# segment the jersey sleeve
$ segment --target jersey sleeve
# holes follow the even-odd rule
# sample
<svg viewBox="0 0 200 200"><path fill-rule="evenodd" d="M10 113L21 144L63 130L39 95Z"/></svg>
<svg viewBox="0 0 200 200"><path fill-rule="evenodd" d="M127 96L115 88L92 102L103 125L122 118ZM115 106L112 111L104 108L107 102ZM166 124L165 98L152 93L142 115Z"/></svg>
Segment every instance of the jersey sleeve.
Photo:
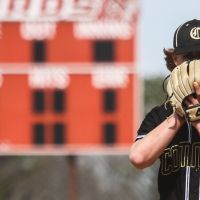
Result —
<svg viewBox="0 0 200 200"><path fill-rule="evenodd" d="M136 140L141 139L152 130L156 127L162 122L170 115L171 115L173 111L170 105L168 104L163 104L160 106L154 107L145 117L140 126L137 132L137 135Z"/></svg>

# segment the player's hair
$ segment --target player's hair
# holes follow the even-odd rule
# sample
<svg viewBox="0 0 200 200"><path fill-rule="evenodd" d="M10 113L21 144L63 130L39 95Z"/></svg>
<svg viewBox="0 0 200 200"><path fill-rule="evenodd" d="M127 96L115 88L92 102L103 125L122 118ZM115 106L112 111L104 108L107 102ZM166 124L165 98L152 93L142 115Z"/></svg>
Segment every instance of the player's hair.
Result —
<svg viewBox="0 0 200 200"><path fill-rule="evenodd" d="M174 49L163 49L164 54L165 56L164 58L166 62L166 65L169 71L172 71L176 66L173 60L172 55L174 53ZM189 60L200 59L200 51L196 51L198 52L190 52L183 54L185 60Z"/></svg>
<svg viewBox="0 0 200 200"><path fill-rule="evenodd" d="M176 66L173 60L172 55L174 52L174 50L172 49L163 49L164 55L165 55L164 60L165 58L166 65L169 71L172 71Z"/></svg>

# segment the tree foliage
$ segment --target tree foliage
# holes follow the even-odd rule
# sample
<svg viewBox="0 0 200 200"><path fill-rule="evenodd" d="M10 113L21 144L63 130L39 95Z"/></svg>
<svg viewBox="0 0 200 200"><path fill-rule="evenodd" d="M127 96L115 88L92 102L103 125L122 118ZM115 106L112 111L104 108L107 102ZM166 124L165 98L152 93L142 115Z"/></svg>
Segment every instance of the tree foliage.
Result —
<svg viewBox="0 0 200 200"><path fill-rule="evenodd" d="M163 89L162 85L165 78L164 76L155 76L157 77L152 77L144 79L144 110L145 114L151 110L154 106L161 105L164 101L165 103L166 98L166 94L163 90Z"/></svg>

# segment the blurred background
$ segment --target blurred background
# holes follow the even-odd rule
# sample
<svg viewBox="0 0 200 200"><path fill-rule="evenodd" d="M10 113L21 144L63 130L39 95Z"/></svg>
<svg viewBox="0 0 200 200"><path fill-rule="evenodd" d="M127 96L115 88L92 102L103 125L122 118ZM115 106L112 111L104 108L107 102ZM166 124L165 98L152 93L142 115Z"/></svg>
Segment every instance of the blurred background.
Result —
<svg viewBox="0 0 200 200"><path fill-rule="evenodd" d="M165 66L162 49L172 46L173 31L182 23L198 16L198 2L194 0L183 4L180 0L175 2L171 0L166 2L141 0L0 0L0 129L0 199L5 200L112 200L147 200L153 200L158 199L157 186L157 178L158 162L144 170L137 170L129 163L128 156L130 147L136 136L138 127L144 116L151 108L164 102L166 96L162 89L162 82L168 73ZM187 12L190 5L193 13ZM176 9L181 2L182 9ZM171 2L174 7L169 6Z"/></svg>

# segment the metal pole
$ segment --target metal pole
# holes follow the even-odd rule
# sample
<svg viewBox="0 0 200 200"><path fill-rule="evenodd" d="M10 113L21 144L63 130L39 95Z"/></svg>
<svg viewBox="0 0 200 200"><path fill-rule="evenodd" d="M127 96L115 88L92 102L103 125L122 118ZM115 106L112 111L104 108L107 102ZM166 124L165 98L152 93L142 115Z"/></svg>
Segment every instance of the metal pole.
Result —
<svg viewBox="0 0 200 200"><path fill-rule="evenodd" d="M77 157L74 155L69 155L71 156L67 156L67 162L69 169L69 173L68 190L68 194L69 198L67 199L72 200L78 200L78 172L77 161Z"/></svg>

